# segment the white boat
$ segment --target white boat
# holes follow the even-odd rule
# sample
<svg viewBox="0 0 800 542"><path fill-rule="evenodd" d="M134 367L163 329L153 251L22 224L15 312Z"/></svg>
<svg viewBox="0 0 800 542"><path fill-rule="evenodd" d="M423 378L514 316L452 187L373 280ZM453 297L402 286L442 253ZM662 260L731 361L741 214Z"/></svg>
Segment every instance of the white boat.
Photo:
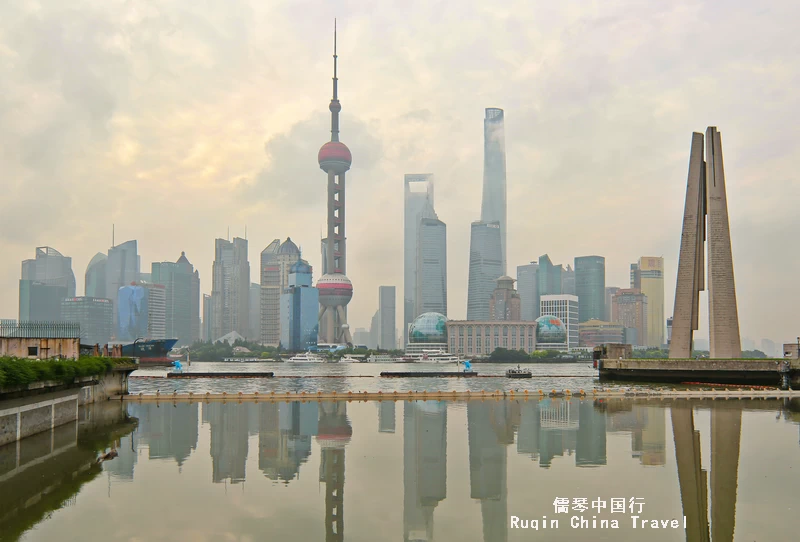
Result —
<svg viewBox="0 0 800 542"><path fill-rule="evenodd" d="M304 352L286 360L286 362L299 363L325 363L326 359L318 355L314 354L310 352Z"/></svg>
<svg viewBox="0 0 800 542"><path fill-rule="evenodd" d="M357 356L348 354L339 359L338 363L361 363L365 361L364 356Z"/></svg>
<svg viewBox="0 0 800 542"><path fill-rule="evenodd" d="M395 363L397 360L388 354L371 354L367 361L373 363Z"/></svg>
<svg viewBox="0 0 800 542"><path fill-rule="evenodd" d="M450 354L442 350L423 350L422 354L420 354L416 361L423 363L458 363L464 361L462 358L454 354Z"/></svg>

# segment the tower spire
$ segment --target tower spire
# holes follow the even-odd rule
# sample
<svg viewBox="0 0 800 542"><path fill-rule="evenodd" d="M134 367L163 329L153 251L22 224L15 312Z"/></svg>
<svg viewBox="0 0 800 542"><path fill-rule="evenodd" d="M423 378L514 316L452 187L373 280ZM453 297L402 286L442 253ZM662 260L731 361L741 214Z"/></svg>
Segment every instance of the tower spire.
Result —
<svg viewBox="0 0 800 542"><path fill-rule="evenodd" d="M334 24L334 51L333 58L334 62L333 79L333 94L329 109L332 113L331 126L331 141L335 142L339 142L339 119L338 115L341 110L341 106L338 99L338 88L337 65L337 61L338 57L337 52L337 35L336 18Z"/></svg>

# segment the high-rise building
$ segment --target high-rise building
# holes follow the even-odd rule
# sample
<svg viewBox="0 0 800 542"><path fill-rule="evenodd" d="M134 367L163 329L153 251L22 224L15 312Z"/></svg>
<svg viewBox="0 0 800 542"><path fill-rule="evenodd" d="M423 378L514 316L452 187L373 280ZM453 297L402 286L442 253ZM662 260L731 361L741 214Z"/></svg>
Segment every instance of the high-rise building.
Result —
<svg viewBox="0 0 800 542"><path fill-rule="evenodd" d="M247 339L254 342L260 342L261 314L261 286L257 283L251 283L249 289L249 332L246 336Z"/></svg>
<svg viewBox="0 0 800 542"><path fill-rule="evenodd" d="M164 285L138 282L119 289L116 303L117 325L115 332L116 340L122 342L134 341L139 338L148 339L166 339L166 289Z"/></svg>
<svg viewBox="0 0 800 542"><path fill-rule="evenodd" d="M641 257L637 263L631 265L631 288L640 290L647 298L647 307L648 313L646 334L642 339L640 335L640 344L644 346L659 348L666 344L664 330L665 323L664 296L663 257Z"/></svg>
<svg viewBox="0 0 800 542"><path fill-rule="evenodd" d="M521 321L520 309L521 305L520 296L514 288L514 279L507 276L502 276L497 279L497 286L493 292L491 297L490 310L490 320L495 321L512 321L517 322Z"/></svg>
<svg viewBox="0 0 800 542"><path fill-rule="evenodd" d="M261 252L260 259L261 266L260 275L261 296L260 307L261 312L260 319L260 342L265 345L276 346L280 339L280 319L279 315L280 297L282 293L281 280L281 271L278 261L278 253L281 243L279 239L275 239Z"/></svg>
<svg viewBox="0 0 800 542"><path fill-rule="evenodd" d="M416 274L415 317L426 312L436 312L447 316L447 264L446 241L446 224L433 216L432 218L421 218L418 227Z"/></svg>
<svg viewBox="0 0 800 542"><path fill-rule="evenodd" d="M776 357L776 346L777 346L775 342L769 339L762 339L760 344L761 348L761 351L765 353L767 357Z"/></svg>
<svg viewBox="0 0 800 542"><path fill-rule="evenodd" d="M559 295L546 295L540 296L540 312L543 316L547 315L556 317L566 326L567 336L567 349L571 350L579 345L579 297L572 295L563 294Z"/></svg>
<svg viewBox="0 0 800 542"><path fill-rule="evenodd" d="M501 231L499 222L488 223L480 221L475 221L471 225L467 312L467 320L489 320L491 296L498 278L504 275L503 268L501 245Z"/></svg>
<svg viewBox="0 0 800 542"><path fill-rule="evenodd" d="M289 237L282 243L277 239L273 240L261 253L261 310L260 314L261 342L266 345L277 346L282 334L280 326L280 297L289 285L289 274L291 267L301 259L301 254L299 248Z"/></svg>
<svg viewBox="0 0 800 542"><path fill-rule="evenodd" d="M562 286L562 278L563 268L561 264L554 265L547 254L539 257L537 277L538 279L538 292L540 299L542 295L560 295L563 293Z"/></svg>
<svg viewBox="0 0 800 542"><path fill-rule="evenodd" d="M317 288L312 287L312 268L305 260L299 260L290 267L287 287L281 297L280 315L281 325L281 338L280 343L283 349L294 351L307 350L317 345L318 331L319 293Z"/></svg>
<svg viewBox="0 0 800 542"><path fill-rule="evenodd" d="M379 293L380 334L377 346L382 349L391 350L396 349L395 335L396 325L396 290L394 286L379 286Z"/></svg>
<svg viewBox="0 0 800 542"><path fill-rule="evenodd" d="M418 314L416 310L416 297L417 293L416 280L418 249L417 245L419 237L418 233L420 220L424 211L434 209L434 178L432 174L407 174L404 178L404 289L403 322L404 345L408 342L408 327Z"/></svg>
<svg viewBox="0 0 800 542"><path fill-rule="evenodd" d="M141 280L140 275L140 258L138 254L138 245L136 240L129 240L119 245L115 245L109 249L106 265L106 276L105 297L113 301L117 301L119 289L132 283ZM118 326L118 319L119 311L114 309L114 322L115 330Z"/></svg>
<svg viewBox="0 0 800 542"><path fill-rule="evenodd" d="M576 273L574 269L568 264L566 268L562 270L561 279L561 293L571 295L577 295L576 277Z"/></svg>
<svg viewBox="0 0 800 542"><path fill-rule="evenodd" d="M163 285L165 290L165 309L166 315L165 332L167 337L178 339L178 345L189 345L199 337L199 314L200 306L199 275L182 251L180 258L175 262L155 262L151 264L151 279L153 283Z"/></svg>
<svg viewBox="0 0 800 542"><path fill-rule="evenodd" d="M605 317L605 258L600 256L575 257L575 268L576 294L579 299L579 322L585 322L592 319L601 320Z"/></svg>
<svg viewBox="0 0 800 542"><path fill-rule="evenodd" d="M619 287L605 287L605 321L613 322L612 307L612 303L613 297L620 289Z"/></svg>
<svg viewBox="0 0 800 542"><path fill-rule="evenodd" d="M520 299L522 321L535 321L539 316L538 270L538 262L531 262L531 263L517 267L517 288Z"/></svg>
<svg viewBox="0 0 800 542"><path fill-rule="evenodd" d="M318 154L318 162L321 169L326 172L328 178L327 189L327 230L325 255L324 274L317 283L321 308L318 321L325 327L320 329L320 337L327 343L351 344L352 340L348 326L346 308L353 295L352 282L346 277L345 188L345 174L350 168L352 161L352 154L346 145L339 141L339 116L341 105L338 99L338 90L336 36L334 32L334 62L333 95L329 107L331 114L331 140L323 145Z"/></svg>
<svg viewBox="0 0 800 542"><path fill-rule="evenodd" d="M76 282L72 267L71 257L66 257L51 247L36 247L35 259L23 260L22 265L21 279L35 281L44 284L66 287L68 297L74 297L76 290Z"/></svg>
<svg viewBox="0 0 800 542"><path fill-rule="evenodd" d="M504 110L497 108L487 108L485 112L484 127L484 168L483 191L481 214L481 221L485 223L498 222L500 230L501 276L506 274L507 205L506 198L506 166L504 120Z"/></svg>
<svg viewBox="0 0 800 542"><path fill-rule="evenodd" d="M578 326L579 330L579 340L580 346L587 347L593 347L605 344L624 344L625 334L625 327L621 324L592 319L586 322L580 322Z"/></svg>
<svg viewBox="0 0 800 542"><path fill-rule="evenodd" d="M85 294L87 297L102 298L107 298L106 290L107 282L107 261L108 259L106 255L98 252L91 260L88 265L85 275Z"/></svg>
<svg viewBox="0 0 800 542"><path fill-rule="evenodd" d="M232 331L237 331L242 337L247 336L249 329L249 300L250 270L248 258L248 240L236 237L232 242L225 239L215 239L215 258L212 269L213 280L212 285L212 324L211 328L212 336L210 340L214 341Z"/></svg>
<svg viewBox="0 0 800 542"><path fill-rule="evenodd" d="M691 356L693 332L698 329L699 292L705 288L704 243L708 239L707 263L708 272L709 334L710 358L741 358L741 346L727 203L726 184L723 163L721 135L715 127L708 127L705 136L705 161L703 157L704 138L702 133L693 133L692 140L675 298L670 358L686 358Z"/></svg>
<svg viewBox="0 0 800 542"><path fill-rule="evenodd" d="M371 337L370 330L365 328L356 328L353 334L353 341L354 347L357 345L367 346L368 349L371 341Z"/></svg>
<svg viewBox="0 0 800 542"><path fill-rule="evenodd" d="M202 341L212 341L212 329L211 325L213 320L212 315L212 311L213 305L211 296L207 294L203 294L202 306L203 308L202 331Z"/></svg>
<svg viewBox="0 0 800 542"><path fill-rule="evenodd" d="M648 307L649 301L646 295L637 289L619 289L612 299L612 317L611 321L622 325L627 329L636 329L636 345L645 345L648 327L648 320L650 312Z"/></svg>
<svg viewBox="0 0 800 542"><path fill-rule="evenodd" d="M21 268L21 279L19 285L19 321L41 320L56 321L60 319L61 303L64 298L75 296L76 284L70 257L65 257L56 250L50 247L36 247L35 259L23 260Z"/></svg>
<svg viewBox="0 0 800 542"><path fill-rule="evenodd" d="M367 343L368 348L374 349L378 348L380 342L381 332L381 312L379 308L374 314L371 320L369 335L369 339Z"/></svg>
<svg viewBox="0 0 800 542"><path fill-rule="evenodd" d="M64 298L61 304L61 317L62 321L76 322L80 323L81 344L94 345L104 345L109 344L113 333L113 314L114 306L111 300L103 298L82 297Z"/></svg>

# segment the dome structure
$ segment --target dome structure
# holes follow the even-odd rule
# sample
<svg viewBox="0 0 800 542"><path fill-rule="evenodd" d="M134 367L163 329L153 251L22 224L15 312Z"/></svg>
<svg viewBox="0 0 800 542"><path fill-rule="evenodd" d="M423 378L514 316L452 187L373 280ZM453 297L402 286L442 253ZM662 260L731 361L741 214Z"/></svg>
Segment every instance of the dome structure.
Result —
<svg viewBox="0 0 800 542"><path fill-rule="evenodd" d="M281 244L278 250L278 254L300 254L300 251L296 244L288 237L285 241Z"/></svg>
<svg viewBox="0 0 800 542"><path fill-rule="evenodd" d="M351 281L343 274L337 273L323 275L318 281L316 286L319 291L319 301L321 305L328 307L346 306L352 298L353 290Z"/></svg>
<svg viewBox="0 0 800 542"><path fill-rule="evenodd" d="M415 319L410 326L408 338L409 343L422 344L441 344L447 342L447 338L446 325L447 319L444 315L434 312L429 312L422 314Z"/></svg>
<svg viewBox="0 0 800 542"><path fill-rule="evenodd" d="M536 340L537 344L541 343L546 344L567 344L567 329L563 322L557 317L550 315L543 315L536 319Z"/></svg>
<svg viewBox="0 0 800 542"><path fill-rule="evenodd" d="M336 174L340 174L346 172L350 167L352 163L352 155L349 149L345 144L338 141L331 141L324 144L321 148L318 154L318 161L321 169L327 172L332 172Z"/></svg>

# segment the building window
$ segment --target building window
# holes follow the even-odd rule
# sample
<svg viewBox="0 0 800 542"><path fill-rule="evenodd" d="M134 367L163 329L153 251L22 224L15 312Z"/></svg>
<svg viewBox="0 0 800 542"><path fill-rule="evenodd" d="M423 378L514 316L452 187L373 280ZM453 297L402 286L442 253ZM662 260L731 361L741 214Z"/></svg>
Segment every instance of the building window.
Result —
<svg viewBox="0 0 800 542"><path fill-rule="evenodd" d="M487 337L489 336L491 332L490 330L490 326L485 326L484 328L484 332Z"/></svg>
<svg viewBox="0 0 800 542"><path fill-rule="evenodd" d="M459 336L462 337L464 336L464 328L463 326L459 326Z"/></svg>
<svg viewBox="0 0 800 542"><path fill-rule="evenodd" d="M494 344L495 348L499 347L499 337L500 336L496 335L494 337Z"/></svg>
<svg viewBox="0 0 800 542"><path fill-rule="evenodd" d="M28 349L28 356L38 356L38 346L29 346Z"/></svg>
<svg viewBox="0 0 800 542"><path fill-rule="evenodd" d="M472 337L473 333L473 327L471 324L467 329L467 333L469 337Z"/></svg>
<svg viewBox="0 0 800 542"><path fill-rule="evenodd" d="M482 344L481 338L479 335L477 338L476 336L476 341L477 351L480 351Z"/></svg>
<svg viewBox="0 0 800 542"><path fill-rule="evenodd" d="M464 341L463 337L460 337L459 340L459 350L463 351Z"/></svg>
<svg viewBox="0 0 800 542"><path fill-rule="evenodd" d="M517 344L517 339L515 335L513 336L512 337L512 348L516 350Z"/></svg>

